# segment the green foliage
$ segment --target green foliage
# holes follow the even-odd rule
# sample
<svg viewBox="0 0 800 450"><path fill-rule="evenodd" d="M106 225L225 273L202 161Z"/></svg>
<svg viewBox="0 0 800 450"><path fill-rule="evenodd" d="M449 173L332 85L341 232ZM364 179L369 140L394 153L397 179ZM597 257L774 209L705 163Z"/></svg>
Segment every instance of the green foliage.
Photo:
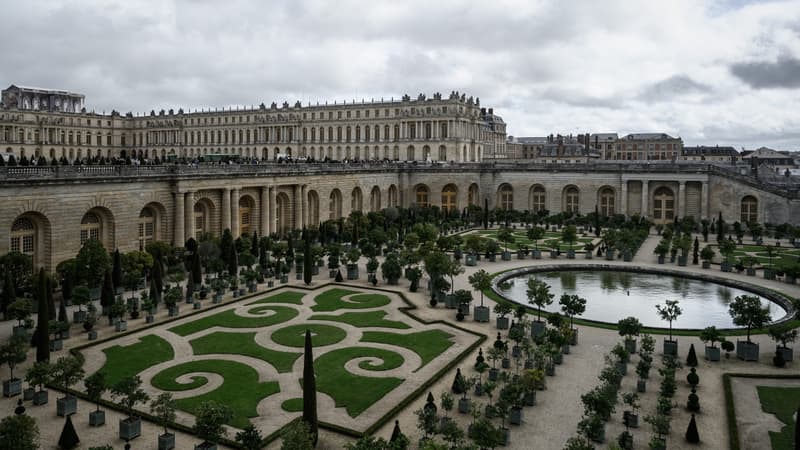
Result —
<svg viewBox="0 0 800 450"><path fill-rule="evenodd" d="M168 424L175 421L176 415L175 411L176 405L171 393L163 392L156 397L150 404L150 412L157 420L158 424L164 427L164 434L168 432L167 428Z"/></svg>
<svg viewBox="0 0 800 450"><path fill-rule="evenodd" d="M625 337L629 339L639 335L642 325L638 319L638 318L631 316L618 321L618 329L619 335Z"/></svg>
<svg viewBox="0 0 800 450"><path fill-rule="evenodd" d="M215 354L236 354L248 356L268 362L280 373L290 373L300 353L291 353L274 350L258 345L255 341L256 332L239 333L221 332L215 332L190 341L194 354L198 355Z"/></svg>
<svg viewBox="0 0 800 450"><path fill-rule="evenodd" d="M133 376L148 368L160 363L171 360L175 356L171 345L165 340L155 335L148 335L140 338L138 343L125 346L117 345L102 349L106 356L105 365L99 370L106 374L109 385L117 384L124 378Z"/></svg>
<svg viewBox="0 0 800 450"><path fill-rule="evenodd" d="M133 418L133 412L136 404L145 402L149 400L149 396L141 387L142 382L139 376L124 377L111 387L111 396L116 399L119 398L120 404L124 407L128 414L129 418Z"/></svg>
<svg viewBox="0 0 800 450"><path fill-rule="evenodd" d="M797 411L797 405L800 405L800 388L790 387L757 386L758 395L762 410L766 413L775 415L784 425L779 432L769 431L769 435L772 449L788 450L793 449L792 442L796 432L798 425L795 421L795 415Z"/></svg>
<svg viewBox="0 0 800 450"><path fill-rule="evenodd" d="M228 310L174 327L168 330L181 336L187 336L212 327L243 328L255 328L264 327L288 321L299 315L296 309L277 305L265 305L247 310L251 314L256 314L265 310L270 310L275 311L275 314L261 317L245 317L237 315L233 310Z"/></svg>
<svg viewBox="0 0 800 450"><path fill-rule="evenodd" d="M537 314L537 320L541 322L541 314L544 307L552 303L554 295L550 293L548 284L544 281L533 278L529 278L527 282L527 287L526 294L530 304L536 305L538 309Z"/></svg>
<svg viewBox="0 0 800 450"><path fill-rule="evenodd" d="M201 403L195 412L196 421L193 430L199 437L209 442L215 443L228 434L223 425L231 420L234 414L231 408L224 404L213 401L206 401Z"/></svg>
<svg viewBox="0 0 800 450"><path fill-rule="evenodd" d="M587 300L575 294L565 294L560 297L559 303L562 311L570 320L570 326L573 327L574 316L580 315L585 311Z"/></svg>
<svg viewBox="0 0 800 450"><path fill-rule="evenodd" d="M86 389L87 397L97 405L97 410L99 410L99 400L101 399L102 395L109 387L105 374L101 371L97 371L84 380L84 385Z"/></svg>
<svg viewBox="0 0 800 450"><path fill-rule="evenodd" d="M375 308L387 305L391 301L387 296L380 294L361 294L355 291L351 291L343 289L330 289L315 297L314 301L317 304L310 309L315 312L322 312L335 311L341 309L358 309ZM346 296L351 296L347 301L341 299Z"/></svg>
<svg viewBox="0 0 800 450"><path fill-rule="evenodd" d="M263 437L258 429L254 425L250 424L241 431L236 433L235 437L235 441L241 445L244 450L259 450L262 445Z"/></svg>
<svg viewBox="0 0 800 450"><path fill-rule="evenodd" d="M61 357L57 360L53 366L53 373L52 371L53 380L61 389L66 390L79 381L84 377L84 371L82 367L82 362L75 356L70 355Z"/></svg>
<svg viewBox="0 0 800 450"><path fill-rule="evenodd" d="M15 380L13 372L15 367L19 364L23 363L27 358L27 351L29 346L27 340L24 336L12 336L11 338L0 346L0 365L5 364L9 367L9 380Z"/></svg>
<svg viewBox="0 0 800 450"><path fill-rule="evenodd" d="M292 422L285 428L281 435L282 441L281 450L313 450L315 446L314 443L314 437L308 425L305 421L299 419Z"/></svg>
<svg viewBox="0 0 800 450"><path fill-rule="evenodd" d="M111 259L109 254L100 242L95 239L87 239L78 253L75 262L79 283L85 283L92 287L100 287L105 271L111 269Z"/></svg>
<svg viewBox="0 0 800 450"><path fill-rule="evenodd" d="M682 309L678 306L679 302L678 300L666 300L664 306L656 305L657 312L662 319L669 322L669 339L672 340L672 322L676 320L678 316L682 315Z"/></svg>
<svg viewBox="0 0 800 450"><path fill-rule="evenodd" d="M2 445L9 445L8 450L38 450L39 446L39 430L35 419L28 415L17 415L13 414L5 417L0 421L0 443L6 443Z"/></svg>
<svg viewBox="0 0 800 450"><path fill-rule="evenodd" d="M313 320L320 320L346 323L360 328L375 327L402 329L408 329L410 326L402 322L384 319L388 312L381 310L377 311L361 312L350 312L334 315L313 315L308 319Z"/></svg>
<svg viewBox="0 0 800 450"><path fill-rule="evenodd" d="M52 381L53 365L47 361L37 361L27 370L25 379L30 385L36 387L37 385L40 391L44 386Z"/></svg>
<svg viewBox="0 0 800 450"><path fill-rule="evenodd" d="M759 297L752 295L739 295L729 304L729 311L734 323L738 326L743 326L747 328L747 341L750 342L750 332L752 328L760 328L770 321L771 317L768 308L763 307Z"/></svg>
<svg viewBox="0 0 800 450"><path fill-rule="evenodd" d="M424 366L444 352L453 345L452 340L453 336L441 330L430 330L404 334L378 331L364 331L361 341L366 342L382 343L399 346L413 351L419 355L422 360L422 364L420 368Z"/></svg>
<svg viewBox="0 0 800 450"><path fill-rule="evenodd" d="M491 287L491 282L492 278L490 274L486 271L484 269L480 269L469 276L468 280L471 286L476 290L480 292L481 296L481 305L483 307L484 291Z"/></svg>
<svg viewBox="0 0 800 450"><path fill-rule="evenodd" d="M700 340L705 343L710 342L712 348L716 342L721 342L724 338L722 332L718 330L715 326L711 326L702 330L699 336Z"/></svg>

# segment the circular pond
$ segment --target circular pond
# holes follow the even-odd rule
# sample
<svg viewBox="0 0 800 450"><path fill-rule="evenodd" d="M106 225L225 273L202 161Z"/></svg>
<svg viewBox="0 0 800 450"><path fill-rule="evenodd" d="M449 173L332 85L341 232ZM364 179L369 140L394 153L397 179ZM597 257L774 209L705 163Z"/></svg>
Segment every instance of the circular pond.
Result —
<svg viewBox="0 0 800 450"><path fill-rule="evenodd" d="M545 281L550 287L554 302L544 309L553 312L560 311L559 299L563 293L579 295L587 300L586 311L579 318L603 322L615 323L624 317L633 316L638 318L644 326L665 328L669 325L659 317L656 308L657 303L663 305L666 300L678 300L683 312L673 324L675 329L701 329L711 325L720 328L738 328L732 321L728 311L730 302L739 295L757 295L769 310L773 322L786 318L787 310L779 304L753 292L708 281L681 277L660 273L646 273L606 270L554 270L528 272L522 271L500 277L508 284L508 290L497 287L497 291L506 298L517 303L528 305L526 292L528 278L535 278Z"/></svg>

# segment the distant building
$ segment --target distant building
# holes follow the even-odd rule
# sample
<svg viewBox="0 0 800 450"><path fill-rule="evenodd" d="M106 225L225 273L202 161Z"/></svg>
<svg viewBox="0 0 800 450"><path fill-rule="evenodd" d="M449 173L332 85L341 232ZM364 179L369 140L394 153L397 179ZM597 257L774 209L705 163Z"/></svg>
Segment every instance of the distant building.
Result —
<svg viewBox="0 0 800 450"><path fill-rule="evenodd" d="M690 146L688 147L683 147L683 160L694 161L708 161L713 162L736 163L740 158L739 152L734 148L730 146Z"/></svg>
<svg viewBox="0 0 800 450"><path fill-rule="evenodd" d="M613 158L606 158L617 160L675 160L681 158L683 147L683 143L680 137L673 137L664 133L632 133L618 140L615 146Z"/></svg>
<svg viewBox="0 0 800 450"><path fill-rule="evenodd" d="M585 163L591 160L600 159L601 154L588 143L588 135L580 135L576 137L572 135L551 135L544 137L510 137L507 146L512 147L517 159L531 160L547 164L558 164Z"/></svg>
<svg viewBox="0 0 800 450"><path fill-rule="evenodd" d="M590 136L590 145L595 149L599 151L601 159L607 160L614 159L613 157L616 144L619 138L617 133L595 133Z"/></svg>
<svg viewBox="0 0 800 450"><path fill-rule="evenodd" d="M11 85L0 94L1 103L8 108L15 108L21 110L64 112L78 113L83 109L85 96L81 94L73 93L65 91Z"/></svg>
<svg viewBox="0 0 800 450"><path fill-rule="evenodd" d="M785 151L779 151L765 147L761 147L751 151L746 150L742 152L742 161L747 162L753 168L758 168L762 166L767 166L770 170L778 173L782 173L787 169L791 170L797 167L797 159L795 155Z"/></svg>

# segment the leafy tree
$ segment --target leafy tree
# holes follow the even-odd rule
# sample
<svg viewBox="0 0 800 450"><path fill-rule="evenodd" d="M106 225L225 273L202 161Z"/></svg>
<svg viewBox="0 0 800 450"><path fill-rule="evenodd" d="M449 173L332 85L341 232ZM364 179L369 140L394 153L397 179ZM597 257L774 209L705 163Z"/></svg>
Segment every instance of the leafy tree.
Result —
<svg viewBox="0 0 800 450"><path fill-rule="evenodd" d="M263 438L260 431L253 425L249 424L241 431L235 435L235 441L240 444L243 449L248 450L261 450Z"/></svg>
<svg viewBox="0 0 800 450"><path fill-rule="evenodd" d="M204 401L199 406L195 414L196 420L193 430L196 435L207 442L216 443L228 433L223 425L232 419L233 415L233 411L229 406L212 401Z"/></svg>
<svg viewBox="0 0 800 450"><path fill-rule="evenodd" d="M115 298L114 291L114 287L112 281L112 275L110 270L106 270L101 290L100 302L102 307L106 308L110 308L114 304Z"/></svg>
<svg viewBox="0 0 800 450"><path fill-rule="evenodd" d="M103 394L108 388L108 383L104 372L98 371L88 377L83 381L86 388L87 395L96 405L97 411L101 410L99 402Z"/></svg>
<svg viewBox="0 0 800 450"><path fill-rule="evenodd" d="M745 326L747 330L747 342L751 342L750 337L751 328L760 328L770 321L771 317L768 309L763 307L758 296L750 295L741 295L734 298L734 301L729 304L729 313L737 326Z"/></svg>
<svg viewBox="0 0 800 450"><path fill-rule="evenodd" d="M37 450L39 447L39 430L34 418L24 414L19 415L9 415L0 420L0 443L6 443L2 445L11 445L7 448L15 450Z"/></svg>
<svg viewBox="0 0 800 450"><path fill-rule="evenodd" d="M303 420L295 420L288 425L284 430L281 436L282 440L281 450L312 450L315 448L314 437L307 423Z"/></svg>
<svg viewBox="0 0 800 450"><path fill-rule="evenodd" d="M133 415L136 404L148 401L150 396L141 388L142 381L139 376L129 376L123 378L111 387L111 394L114 399L119 398L121 406L125 408L129 419L133 419Z"/></svg>
<svg viewBox="0 0 800 450"><path fill-rule="evenodd" d="M49 339L50 331L49 329L50 313L47 303L47 295L45 291L47 283L44 268L40 268L36 289L36 297L38 304L37 338L36 345L37 349L36 356L36 362L49 361L50 355Z"/></svg>
<svg viewBox="0 0 800 450"><path fill-rule="evenodd" d="M0 294L0 310L2 311L4 320L9 320L10 316L9 312L9 308L16 298L16 293L11 270L5 272L3 287L2 291Z"/></svg>
<svg viewBox="0 0 800 450"><path fill-rule="evenodd" d="M484 295L484 291L491 287L491 281L492 277L488 272L483 269L481 269L469 276L468 280L471 286L476 290L480 292L481 296L481 306L483 306Z"/></svg>
<svg viewBox="0 0 800 450"><path fill-rule="evenodd" d="M176 405L171 393L163 392L150 403L150 413L156 418L158 423L164 428L164 434L168 434L168 424L175 421L176 415L175 413Z"/></svg>
<svg viewBox="0 0 800 450"><path fill-rule="evenodd" d="M574 243L577 239L577 230L575 225L567 225L562 231L562 235L561 240L569 244L571 250Z"/></svg>
<svg viewBox="0 0 800 450"><path fill-rule="evenodd" d="M27 339L23 336L13 336L6 342L0 346L0 364L6 364L9 368L9 380L15 380L13 372L16 366L24 362L27 358L27 352L28 346Z"/></svg>
<svg viewBox="0 0 800 450"><path fill-rule="evenodd" d="M91 287L100 287L105 271L111 269L111 259L108 253L101 243L95 239L87 239L78 253L75 264L79 279L78 281L87 283Z"/></svg>
<svg viewBox="0 0 800 450"><path fill-rule="evenodd" d="M535 249L539 250L538 249L538 241L542 239L545 235L545 231L542 227L536 226L531 228L527 232L527 237L534 242Z"/></svg>
<svg viewBox="0 0 800 450"><path fill-rule="evenodd" d="M119 249L115 249L113 256L112 271L112 281L115 286L122 286L123 281L122 278L122 274L123 270L121 256Z"/></svg>
<svg viewBox="0 0 800 450"><path fill-rule="evenodd" d="M550 293L548 284L544 281L533 278L529 278L527 282L527 289L526 294L530 304L536 305L538 309L537 314L537 321L541 322L541 314L544 307L552 303L554 295Z"/></svg>
<svg viewBox="0 0 800 450"><path fill-rule="evenodd" d="M562 311L570 320L570 327L574 329L574 316L583 314L581 313L585 312L587 300L575 294L562 294L559 303Z"/></svg>
<svg viewBox="0 0 800 450"><path fill-rule="evenodd" d="M657 312L662 319L669 322L669 340L672 341L672 322L678 318L682 313L682 309L678 306L679 302L676 300L666 300L664 306L656 305Z"/></svg>
<svg viewBox="0 0 800 450"><path fill-rule="evenodd" d="M71 386L75 384L83 378L85 373L82 367L82 364L77 357L71 355L60 357L53 366L53 370L52 374L54 382L62 389L65 391L65 395L68 395L67 391Z"/></svg>

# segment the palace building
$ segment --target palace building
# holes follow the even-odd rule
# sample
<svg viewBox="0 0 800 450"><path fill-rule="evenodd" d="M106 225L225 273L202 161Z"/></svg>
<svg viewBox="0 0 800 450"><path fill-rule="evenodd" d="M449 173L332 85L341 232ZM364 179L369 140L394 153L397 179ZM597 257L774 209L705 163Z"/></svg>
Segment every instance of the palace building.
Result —
<svg viewBox="0 0 800 450"><path fill-rule="evenodd" d="M347 216L353 211L377 211L387 207L434 206L453 211L487 202L491 208L560 212L642 215L657 223L671 222L677 217L714 218L720 213L727 222L797 223L800 216L800 195L706 161L669 161L675 155L664 153L662 161L611 162L597 161L562 163L503 161L507 157L505 123L477 100L458 93L384 101L311 106L273 104L252 109L206 112L153 112L146 116L88 113L72 104L71 111L41 105L47 91L38 92L16 88L16 104L5 104L0 111L0 148L16 156L79 159L89 156L150 158L195 158L208 155L233 155L260 160L245 164L190 164L176 161L165 164L0 166L0 254L16 250L33 256L34 264L53 271L59 262L75 256L85 239L96 238L109 250L131 251L157 240L182 245L189 238L230 228L235 237L257 231L261 236ZM315 162L278 163L276 155L313 158ZM40 96L38 109L32 106L34 94ZM18 95L31 96L20 103Z"/></svg>

